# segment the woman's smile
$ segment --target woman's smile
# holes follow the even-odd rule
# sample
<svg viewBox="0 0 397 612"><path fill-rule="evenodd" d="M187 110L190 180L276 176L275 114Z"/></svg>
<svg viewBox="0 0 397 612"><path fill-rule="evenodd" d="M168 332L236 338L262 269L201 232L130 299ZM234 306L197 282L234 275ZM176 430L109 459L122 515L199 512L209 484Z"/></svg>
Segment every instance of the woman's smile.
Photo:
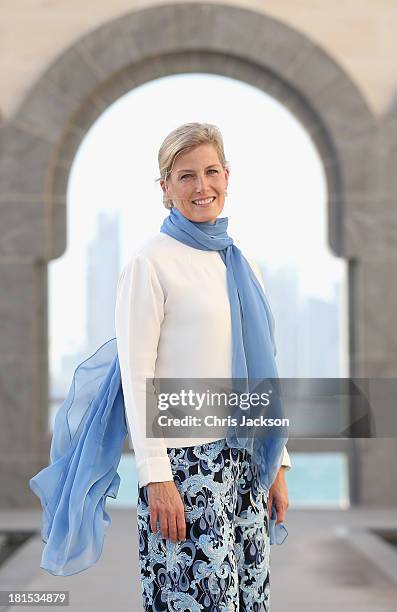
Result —
<svg viewBox="0 0 397 612"><path fill-rule="evenodd" d="M215 196L212 197L204 199L201 199L193 200L193 204L200 207L207 208L212 204L215 199Z"/></svg>

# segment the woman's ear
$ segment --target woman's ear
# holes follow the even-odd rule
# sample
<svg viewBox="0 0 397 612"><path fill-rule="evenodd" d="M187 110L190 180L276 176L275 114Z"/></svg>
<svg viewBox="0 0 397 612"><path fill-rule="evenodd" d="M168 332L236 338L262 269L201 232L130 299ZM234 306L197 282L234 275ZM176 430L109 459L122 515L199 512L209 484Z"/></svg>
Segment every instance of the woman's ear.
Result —
<svg viewBox="0 0 397 612"><path fill-rule="evenodd" d="M160 185L162 189L165 196L169 197L169 190L165 180L163 179L160 180Z"/></svg>

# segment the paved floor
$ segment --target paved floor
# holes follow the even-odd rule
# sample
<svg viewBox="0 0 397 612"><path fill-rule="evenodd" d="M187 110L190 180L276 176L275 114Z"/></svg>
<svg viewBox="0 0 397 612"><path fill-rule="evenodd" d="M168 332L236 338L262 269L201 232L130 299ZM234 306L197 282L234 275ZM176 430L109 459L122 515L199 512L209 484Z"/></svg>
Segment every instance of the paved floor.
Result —
<svg viewBox="0 0 397 612"><path fill-rule="evenodd" d="M282 546L273 545L271 551L271 612L353 612L397 612L397 550L370 532L368 528L382 528L397 529L397 514L394 510L376 508L340 510L306 510L289 508L286 521L289 534ZM0 590L20 589L27 590L68 590L70 599L69 609L76 612L107 611L111 608L120 612L140 612L142 608L139 586L135 509L110 508L112 522L106 535L104 550L98 563L88 570L70 577L54 577L39 567L43 545L39 533L41 515L39 511L0 512L0 529L17 529L38 531L7 562L0 566ZM34 606L35 611L60 609L56 607ZM0 606L0 611L23 609L20 605L8 609Z"/></svg>

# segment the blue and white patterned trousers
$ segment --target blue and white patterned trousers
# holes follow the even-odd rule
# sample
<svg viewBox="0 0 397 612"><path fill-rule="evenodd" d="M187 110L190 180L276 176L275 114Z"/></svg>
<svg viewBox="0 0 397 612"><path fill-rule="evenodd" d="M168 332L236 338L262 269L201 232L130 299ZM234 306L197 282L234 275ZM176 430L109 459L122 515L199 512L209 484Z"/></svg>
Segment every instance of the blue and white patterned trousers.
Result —
<svg viewBox="0 0 397 612"><path fill-rule="evenodd" d="M155 535L151 529L147 492L147 486L138 488L137 510L141 583L144 610L156 612L163 611L260 612L269 611L270 590L269 577L270 546L269 533L269 520L266 494L259 484L256 467L251 464L249 452L230 448L224 439L199 446L167 449L176 486L184 502L186 525L186 540L174 543L162 537L159 527Z"/></svg>

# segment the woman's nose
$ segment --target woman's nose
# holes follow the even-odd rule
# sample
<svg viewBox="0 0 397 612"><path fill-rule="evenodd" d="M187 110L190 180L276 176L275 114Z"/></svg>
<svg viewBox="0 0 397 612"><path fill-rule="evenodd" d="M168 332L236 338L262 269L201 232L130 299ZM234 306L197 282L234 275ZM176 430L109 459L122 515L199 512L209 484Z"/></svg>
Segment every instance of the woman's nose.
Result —
<svg viewBox="0 0 397 612"><path fill-rule="evenodd" d="M196 187L196 191L202 193L200 192L206 191L208 184L208 177L199 175L197 177Z"/></svg>

